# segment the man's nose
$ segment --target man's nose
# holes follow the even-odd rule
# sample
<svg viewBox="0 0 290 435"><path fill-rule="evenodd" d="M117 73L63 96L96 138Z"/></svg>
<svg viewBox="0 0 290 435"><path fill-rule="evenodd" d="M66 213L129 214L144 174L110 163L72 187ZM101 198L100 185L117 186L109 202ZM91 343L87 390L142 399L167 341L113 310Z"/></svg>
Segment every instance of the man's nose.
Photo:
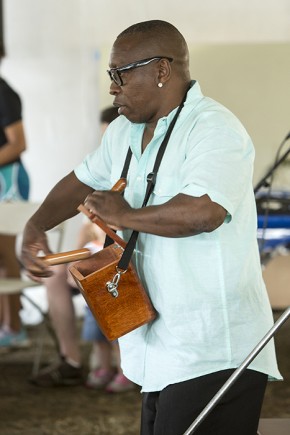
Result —
<svg viewBox="0 0 290 435"><path fill-rule="evenodd" d="M109 93L112 95L116 95L117 94L121 91L121 87L118 85L113 81L111 81Z"/></svg>

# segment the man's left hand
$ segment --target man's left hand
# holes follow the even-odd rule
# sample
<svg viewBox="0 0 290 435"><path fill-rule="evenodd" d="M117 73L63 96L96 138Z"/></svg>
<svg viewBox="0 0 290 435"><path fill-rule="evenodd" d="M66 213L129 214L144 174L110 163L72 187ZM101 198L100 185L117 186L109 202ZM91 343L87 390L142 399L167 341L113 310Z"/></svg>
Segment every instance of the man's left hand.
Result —
<svg viewBox="0 0 290 435"><path fill-rule="evenodd" d="M84 203L85 207L98 217L102 219L108 225L116 230L125 228L124 221L125 223L125 215L133 209L130 206L124 198L118 192L108 191L95 191L88 195Z"/></svg>

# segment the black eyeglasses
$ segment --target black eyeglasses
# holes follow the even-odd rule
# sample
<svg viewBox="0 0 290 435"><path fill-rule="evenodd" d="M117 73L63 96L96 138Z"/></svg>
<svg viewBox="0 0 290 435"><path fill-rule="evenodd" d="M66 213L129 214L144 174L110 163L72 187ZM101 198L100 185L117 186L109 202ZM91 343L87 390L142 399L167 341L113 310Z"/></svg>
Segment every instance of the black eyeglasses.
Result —
<svg viewBox="0 0 290 435"><path fill-rule="evenodd" d="M168 57L164 56L156 56L154 57L148 58L131 63L128 64L124 66L107 70L107 72L111 80L115 82L118 86L123 86L123 81L121 75L122 72L144 66L156 60L167 59L169 62L173 62L173 58Z"/></svg>

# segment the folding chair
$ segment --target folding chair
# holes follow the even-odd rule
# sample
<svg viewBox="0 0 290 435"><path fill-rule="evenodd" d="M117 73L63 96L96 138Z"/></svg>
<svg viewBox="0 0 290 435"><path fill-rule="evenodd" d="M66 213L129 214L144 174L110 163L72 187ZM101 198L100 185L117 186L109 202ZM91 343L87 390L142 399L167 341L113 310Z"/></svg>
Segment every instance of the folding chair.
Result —
<svg viewBox="0 0 290 435"><path fill-rule="evenodd" d="M39 206L38 203L27 201L17 201L15 202L0 202L0 234L5 235L12 235L17 237L17 241L15 249L16 257L17 255L17 247L19 247L22 234L25 225L29 218L32 216ZM16 294L18 293L32 304L38 311L48 331L52 337L57 348L57 343L53 329L51 326L48 314L30 297L23 290L34 287L41 287L44 285L29 279L22 273L20 278L0 278L0 294ZM50 246L57 252L61 251L64 234L65 223L63 223L48 232ZM39 369L44 337L42 331L40 331L32 371L33 374L37 373Z"/></svg>

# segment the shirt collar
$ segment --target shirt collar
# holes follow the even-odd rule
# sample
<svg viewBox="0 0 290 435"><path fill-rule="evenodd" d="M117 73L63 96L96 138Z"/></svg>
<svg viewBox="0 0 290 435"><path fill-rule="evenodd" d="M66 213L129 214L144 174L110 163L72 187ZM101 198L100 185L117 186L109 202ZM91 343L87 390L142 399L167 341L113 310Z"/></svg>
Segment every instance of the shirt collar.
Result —
<svg viewBox="0 0 290 435"><path fill-rule="evenodd" d="M187 97L182 110L179 116L181 120L194 108L203 97L200 87L197 81L191 80L190 88L187 93ZM140 138L143 134L145 124L135 124L131 123L131 148L134 154L139 159L141 155L141 150L139 150L140 144ZM153 139L158 137L164 134L169 126L178 108L176 107L166 116L159 119L156 126Z"/></svg>
<svg viewBox="0 0 290 435"><path fill-rule="evenodd" d="M186 114L193 109L193 107L197 105L204 97L201 91L201 90L200 86L198 82L194 80L192 80L190 84L190 87L187 93L187 97L182 110L180 114L180 118L182 119L183 115ZM178 109L178 107L177 107L171 111L168 115L159 119L156 128L158 128L160 124L166 125L165 126L166 130L167 129L175 114Z"/></svg>

